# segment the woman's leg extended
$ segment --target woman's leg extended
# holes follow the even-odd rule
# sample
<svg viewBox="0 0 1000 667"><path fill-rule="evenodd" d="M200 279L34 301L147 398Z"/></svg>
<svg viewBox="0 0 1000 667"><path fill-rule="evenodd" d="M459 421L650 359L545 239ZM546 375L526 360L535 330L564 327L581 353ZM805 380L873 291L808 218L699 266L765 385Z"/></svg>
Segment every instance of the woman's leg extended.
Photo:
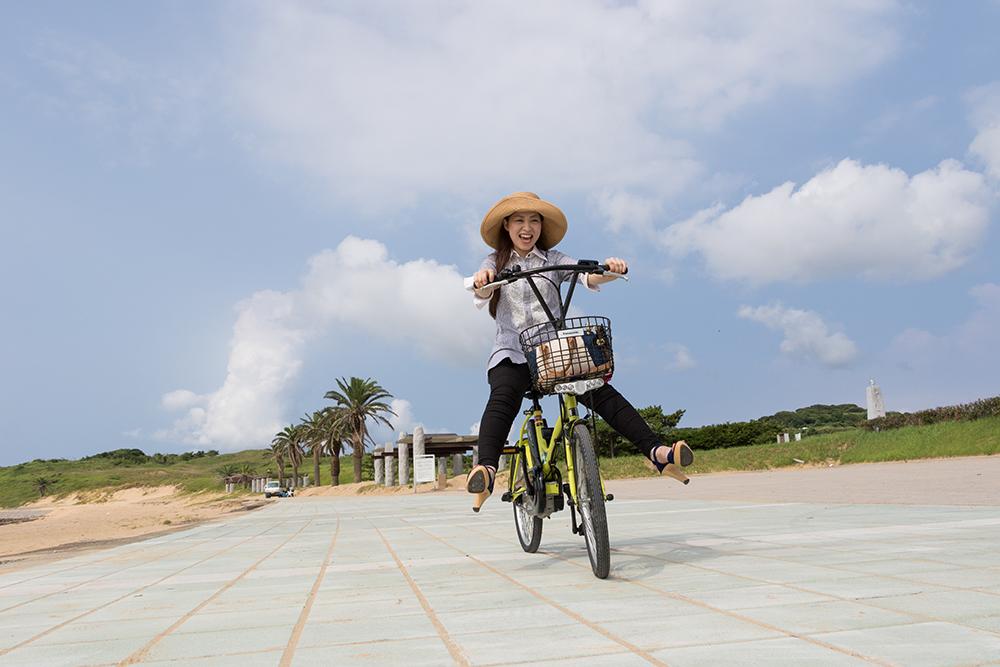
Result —
<svg viewBox="0 0 1000 667"><path fill-rule="evenodd" d="M479 463L497 469L502 448L520 408L524 394L530 387L530 375L526 364L516 364L506 359L489 371L488 376L491 392L480 422L478 445L479 449Z"/></svg>
<svg viewBox="0 0 1000 667"><path fill-rule="evenodd" d="M600 388L581 395L580 401L599 415L618 433L636 445L640 452L649 458L653 449L661 444L660 440L633 406L612 385L606 384Z"/></svg>

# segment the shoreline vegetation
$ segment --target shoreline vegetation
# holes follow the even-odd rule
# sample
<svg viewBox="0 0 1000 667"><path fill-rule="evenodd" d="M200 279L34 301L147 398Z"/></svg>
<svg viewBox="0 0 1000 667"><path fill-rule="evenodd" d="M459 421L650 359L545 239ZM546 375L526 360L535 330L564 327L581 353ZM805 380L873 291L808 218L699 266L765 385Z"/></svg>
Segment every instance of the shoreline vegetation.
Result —
<svg viewBox="0 0 1000 667"><path fill-rule="evenodd" d="M871 430L871 423L858 418L858 406L813 406L748 422L701 427L702 432L717 433L726 428L733 433L747 433L746 425L768 421L772 429L779 416L785 424L782 429L795 431L794 419L814 419L821 413L832 419L856 418L853 428L813 422L811 426L799 427L805 435L800 441L772 442L707 448L699 446L697 429L664 427L664 440L674 441L684 436L695 449L695 462L688 470L691 474L762 470L792 466L817 466L963 456L1000 454L1000 399L986 399L969 404L976 409L964 412L962 405L907 414L891 413L885 421L900 425L934 416L945 420ZM251 475L278 478L272 451L266 448L221 455L216 451L150 456L135 448L106 452L76 460L38 460L0 468L0 508L15 508L45 500L60 500L73 496L75 504L100 502L116 491L133 488L173 487L178 494L223 493L223 479L237 469ZM616 457L602 451L601 470L608 479L651 476L655 474L643 456L619 449ZM354 483L354 452L342 456L338 484ZM354 493L371 493L372 468L371 455L366 453L362 468L362 482ZM330 466L319 467L319 486L331 485ZM229 496L252 495L242 488ZM659 406L642 409L662 413ZM471 468L471 458L466 456L466 469ZM599 442L604 424L598 423Z"/></svg>

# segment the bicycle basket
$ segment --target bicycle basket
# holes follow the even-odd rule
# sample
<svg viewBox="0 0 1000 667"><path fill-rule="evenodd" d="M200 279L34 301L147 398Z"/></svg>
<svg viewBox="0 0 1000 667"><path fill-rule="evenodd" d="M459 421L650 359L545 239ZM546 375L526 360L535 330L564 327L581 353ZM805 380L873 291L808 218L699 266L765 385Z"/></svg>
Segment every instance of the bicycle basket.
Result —
<svg viewBox="0 0 1000 667"><path fill-rule="evenodd" d="M604 317L586 317L566 318L563 329L557 331L550 322L533 326L521 332L520 343L528 364L534 386L542 393L550 393L557 383L594 378L609 379L613 372L613 361L610 320Z"/></svg>

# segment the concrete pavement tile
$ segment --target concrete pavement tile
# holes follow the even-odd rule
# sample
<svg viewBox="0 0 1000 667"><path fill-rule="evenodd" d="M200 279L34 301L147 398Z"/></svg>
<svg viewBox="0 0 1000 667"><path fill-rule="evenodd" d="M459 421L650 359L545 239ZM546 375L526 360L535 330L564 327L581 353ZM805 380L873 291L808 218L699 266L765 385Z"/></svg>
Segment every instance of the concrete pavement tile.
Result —
<svg viewBox="0 0 1000 667"><path fill-rule="evenodd" d="M715 665L758 667L762 665L777 667L827 666L836 667L855 665L870 665L866 661L795 638L784 638L665 649L653 653L654 657L660 658L672 667Z"/></svg>
<svg viewBox="0 0 1000 667"><path fill-rule="evenodd" d="M180 627L183 632L208 632L235 629L285 625L290 628L294 626L301 612L301 606L296 606L284 608L272 608L266 605L262 605L254 609L246 609L238 611L229 610L220 612L210 612L203 609L191 617Z"/></svg>
<svg viewBox="0 0 1000 667"><path fill-rule="evenodd" d="M295 652L292 663L293 667L328 667L332 665L397 665L437 667L454 664L450 654L440 638L436 636L432 637L407 640L390 640L372 643L356 644L347 644L311 648L300 646Z"/></svg>
<svg viewBox="0 0 1000 667"><path fill-rule="evenodd" d="M850 569L859 574L866 574L896 576L901 576L912 579L908 575L912 573L937 572L954 570L954 566L950 564L926 560L908 560L896 558L880 560L859 562L850 564Z"/></svg>
<svg viewBox="0 0 1000 667"><path fill-rule="evenodd" d="M871 575L847 576L842 578L818 579L797 584L801 588L810 590L816 593L846 599L864 600L894 596L906 596L929 592L935 592L945 590L936 585L910 581L900 578L890 578Z"/></svg>
<svg viewBox="0 0 1000 667"><path fill-rule="evenodd" d="M1000 613L984 616L968 618L963 619L963 624L995 633L1000 634Z"/></svg>
<svg viewBox="0 0 1000 667"><path fill-rule="evenodd" d="M637 596L623 601L623 604L610 604L605 600L598 598L582 601L565 602L564 606L592 622L604 622L643 618L663 618L706 613L704 608L694 604L660 595L644 595L645 591L638 591Z"/></svg>
<svg viewBox="0 0 1000 667"><path fill-rule="evenodd" d="M0 657L0 666L4 667L17 665L25 667L43 666L50 667L79 667L83 665L118 663L146 643L143 638L118 639L106 637L101 641L94 641L71 644L55 644L43 645L33 643Z"/></svg>
<svg viewBox="0 0 1000 667"><path fill-rule="evenodd" d="M781 633L773 631L750 622L740 620L723 614L703 612L684 616L650 617L612 622L600 623L601 627L646 650L652 651L672 646L680 646L783 637Z"/></svg>
<svg viewBox="0 0 1000 667"><path fill-rule="evenodd" d="M584 667L606 667L610 665L614 667L646 667L651 663L637 653L626 652L604 654L597 656L582 657L578 656L564 659L549 659L545 661L545 666ZM525 664L521 662L513 663L498 662L494 666Z"/></svg>
<svg viewBox="0 0 1000 667"><path fill-rule="evenodd" d="M456 612L438 613L437 617L449 634L453 635L494 631L500 633L508 633L512 628L533 627L553 627L578 624L578 621L547 604L535 604L533 605L524 605L513 608L502 608L484 609L473 612L460 611Z"/></svg>
<svg viewBox="0 0 1000 667"><path fill-rule="evenodd" d="M81 622L75 622L65 626L36 640L32 643L39 645L84 643L94 641L102 641L108 631L107 623ZM161 632L173 624L173 619L136 619L116 621L114 625L114 638L119 639L148 638Z"/></svg>
<svg viewBox="0 0 1000 667"><path fill-rule="evenodd" d="M688 594L688 597L721 609L736 610L774 605L785 605L808 602L820 602L830 600L828 596L799 590L779 585L763 585L761 586L747 586L725 590L718 590L694 593Z"/></svg>
<svg viewBox="0 0 1000 667"><path fill-rule="evenodd" d="M32 622L28 623L9 624L7 623L0 625L0 650L6 649L12 647L37 635L53 627L54 623L38 623Z"/></svg>
<svg viewBox="0 0 1000 667"><path fill-rule="evenodd" d="M962 619L993 614L1000 610L1000 597L979 592L957 590L949 591L922 593L911 595L895 596L865 600L869 604L888 609L919 614L939 620L957 621Z"/></svg>
<svg viewBox="0 0 1000 667"><path fill-rule="evenodd" d="M912 623L923 620L901 613L852 602L833 600L800 604L780 605L739 610L739 614L774 626L791 633L807 634Z"/></svg>
<svg viewBox="0 0 1000 667"><path fill-rule="evenodd" d="M364 617L371 616L382 617L419 612L422 608L418 600L408 591L406 595L401 595L393 599L364 601L345 600L329 597L317 596L312 607L311 617L321 613L330 616L327 620L332 620L348 614L354 617Z"/></svg>
<svg viewBox="0 0 1000 667"><path fill-rule="evenodd" d="M907 625L819 634L814 637L829 643L856 651L869 656L905 665L950 665L973 664L993 660L1000 656L1000 637L994 634L939 622L932 622Z"/></svg>
<svg viewBox="0 0 1000 667"><path fill-rule="evenodd" d="M982 568L970 569L963 569L953 568L949 570L942 570L931 572L922 572L909 574L906 578L915 581L957 588L980 588L989 590L1000 587L1000 570L991 570ZM1000 596L997 601L1000 603Z"/></svg>
<svg viewBox="0 0 1000 667"><path fill-rule="evenodd" d="M201 658L182 658L174 660L145 660L140 664L179 667L274 667L280 663L283 651L274 650L249 653L239 653L228 655L217 655Z"/></svg>
<svg viewBox="0 0 1000 667"><path fill-rule="evenodd" d="M420 613L393 617L390 622L379 618L358 618L353 620L332 622L308 620L302 632L299 643L301 648L341 644L383 641L389 639L407 639L437 636L435 628L425 613Z"/></svg>
<svg viewBox="0 0 1000 667"><path fill-rule="evenodd" d="M540 627L518 627L516 632L501 631L466 634L453 637L472 664L489 664L501 662L537 662L579 656L583 657L621 653L622 645L583 625L567 625L554 628Z"/></svg>
<svg viewBox="0 0 1000 667"><path fill-rule="evenodd" d="M264 651L283 650L287 644L291 635L292 628L288 626L275 626L225 630L213 632L185 632L185 627L181 626L179 630L163 638L151 648L147 656L149 660L173 660L217 656L238 653Z"/></svg>

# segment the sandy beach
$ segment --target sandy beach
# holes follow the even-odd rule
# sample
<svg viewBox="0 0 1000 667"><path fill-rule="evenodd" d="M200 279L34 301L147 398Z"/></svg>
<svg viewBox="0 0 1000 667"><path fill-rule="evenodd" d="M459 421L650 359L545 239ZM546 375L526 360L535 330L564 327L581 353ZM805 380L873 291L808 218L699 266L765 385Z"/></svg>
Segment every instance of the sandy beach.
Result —
<svg viewBox="0 0 1000 667"><path fill-rule="evenodd" d="M235 496L219 493L185 494L170 486L87 492L57 499L47 498L13 510L0 510L0 542L0 570L72 555L86 549L101 548L187 527L237 512L250 510L286 500L279 498L266 499L260 494ZM332 487L326 486L301 489L296 496L365 496L413 494L412 487L376 487L373 481ZM463 489L464 477L453 477L448 482L448 491ZM434 484L421 484L417 493L435 493Z"/></svg>
<svg viewBox="0 0 1000 667"><path fill-rule="evenodd" d="M44 499L7 513L14 515L35 515L39 518L0 525L0 569L23 563L71 555L85 549L105 546L189 526L234 512L252 509L265 505L263 498L217 494L181 494L172 485L74 494L60 499Z"/></svg>

